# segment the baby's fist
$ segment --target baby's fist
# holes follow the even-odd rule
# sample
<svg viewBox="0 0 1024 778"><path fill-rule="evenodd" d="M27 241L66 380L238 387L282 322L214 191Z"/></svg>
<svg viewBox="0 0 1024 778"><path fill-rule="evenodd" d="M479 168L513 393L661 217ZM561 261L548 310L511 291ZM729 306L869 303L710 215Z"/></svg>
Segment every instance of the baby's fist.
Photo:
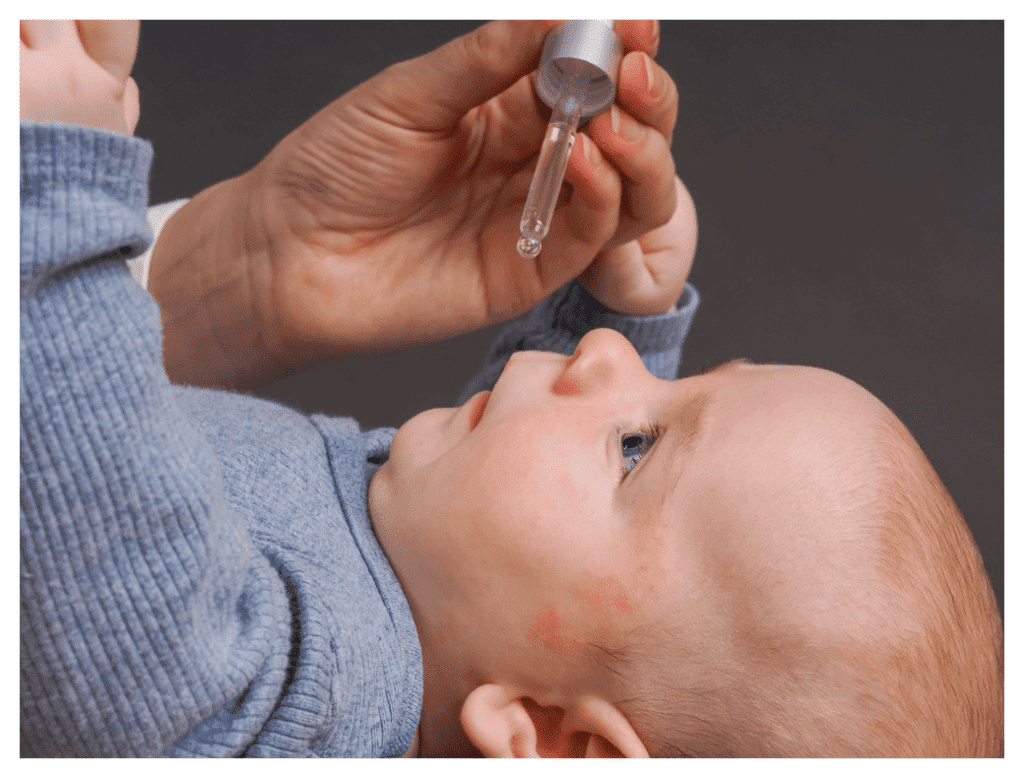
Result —
<svg viewBox="0 0 1024 778"><path fill-rule="evenodd" d="M57 122L101 128L132 135L139 116L139 94L135 81L129 77L138 45L139 21L21 20L20 25L20 121Z"/></svg>
<svg viewBox="0 0 1024 778"><path fill-rule="evenodd" d="M690 273L697 245L697 217L692 198L680 179L675 177L676 208L668 222L633 241L598 254L594 262L579 276L579 283L598 301L608 308L620 314L638 316L663 314L671 310L680 296Z"/></svg>

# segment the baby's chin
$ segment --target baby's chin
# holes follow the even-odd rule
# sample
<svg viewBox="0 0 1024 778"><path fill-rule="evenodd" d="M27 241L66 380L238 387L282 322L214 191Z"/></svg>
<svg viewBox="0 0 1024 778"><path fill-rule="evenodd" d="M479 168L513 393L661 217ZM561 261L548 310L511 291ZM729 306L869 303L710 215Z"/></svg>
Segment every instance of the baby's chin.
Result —
<svg viewBox="0 0 1024 778"><path fill-rule="evenodd" d="M380 529L378 525L378 517L382 518L389 515L388 507L391 483L393 476L390 459L381 465L371 478L367 491L367 507L371 524L380 539Z"/></svg>
<svg viewBox="0 0 1024 778"><path fill-rule="evenodd" d="M368 487L367 504L370 523L380 545L396 573L402 578L399 572L402 560L410 551L411 544L406 538L409 531L403 518L407 514L402 508L401 496L395 493L394 473L390 460L382 465L374 475Z"/></svg>
<svg viewBox="0 0 1024 778"><path fill-rule="evenodd" d="M388 458L373 476L368 488L368 506L372 524L379 537L384 528L400 520L404 506L415 504L417 484L422 484L424 478L430 478L431 465L443 459L458 442L456 431L450 423L457 409L437 408L424 411L411 418L398 429L392 442Z"/></svg>
<svg viewBox="0 0 1024 778"><path fill-rule="evenodd" d="M413 472L446 455L461 439L452 421L458 409L448 408L432 408L415 415L399 427L391 444L388 462L392 470L397 471L397 478L407 471Z"/></svg>

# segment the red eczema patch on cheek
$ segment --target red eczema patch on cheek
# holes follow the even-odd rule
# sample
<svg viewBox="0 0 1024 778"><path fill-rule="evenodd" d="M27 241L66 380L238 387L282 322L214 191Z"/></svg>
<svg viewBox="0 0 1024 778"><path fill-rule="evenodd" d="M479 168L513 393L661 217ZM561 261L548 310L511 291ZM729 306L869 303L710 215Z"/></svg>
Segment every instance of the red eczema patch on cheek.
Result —
<svg viewBox="0 0 1024 778"><path fill-rule="evenodd" d="M552 604L548 606L535 622L531 630L531 636L535 643L539 643L552 652L563 654L573 652L578 652L580 648L578 640L570 638L566 635L566 630L564 620L556 606Z"/></svg>

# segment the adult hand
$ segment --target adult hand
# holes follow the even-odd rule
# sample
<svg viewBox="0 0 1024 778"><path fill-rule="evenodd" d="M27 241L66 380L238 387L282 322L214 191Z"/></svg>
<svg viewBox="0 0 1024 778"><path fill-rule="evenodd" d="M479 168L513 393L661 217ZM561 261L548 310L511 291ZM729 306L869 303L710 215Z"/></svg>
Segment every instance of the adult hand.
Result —
<svg viewBox="0 0 1024 778"><path fill-rule="evenodd" d="M165 361L172 379L244 388L342 353L439 339L516 316L586 269L607 248L587 281L599 300L617 302L603 291L622 275L623 257L652 253L636 240L666 223L676 211L677 192L670 143L678 102L673 80L650 57L657 49L658 27L654 22L616 22L628 54L621 65L616 123L608 112L592 121L573 147L566 175L567 189L538 259L525 261L515 250L520 217L550 111L535 96L532 80L545 36L555 22L492 22L422 57L394 65L336 100L283 140L256 168L212 195L236 204L206 221L221 256L206 267L185 269L202 240L182 243L179 252L157 245L151 284L165 314ZM215 351L195 351L199 319L221 345ZM180 292L197 282L216 292L201 299ZM197 197L194 213L210 204ZM174 218L189 224L185 209Z"/></svg>
<svg viewBox="0 0 1024 778"><path fill-rule="evenodd" d="M139 21L20 20L20 121L44 121L96 127L131 135L139 119L139 92L134 80L129 76L137 50L139 34Z"/></svg>

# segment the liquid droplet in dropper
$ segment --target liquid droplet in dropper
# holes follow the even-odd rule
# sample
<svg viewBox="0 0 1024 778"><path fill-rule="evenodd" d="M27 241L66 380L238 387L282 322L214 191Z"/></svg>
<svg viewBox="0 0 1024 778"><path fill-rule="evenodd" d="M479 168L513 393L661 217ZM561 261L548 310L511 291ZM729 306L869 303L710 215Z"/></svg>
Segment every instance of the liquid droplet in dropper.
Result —
<svg viewBox="0 0 1024 778"><path fill-rule="evenodd" d="M532 259L537 257L541 250L541 241L524 236L522 236L517 243L517 249L519 254L524 258Z"/></svg>

